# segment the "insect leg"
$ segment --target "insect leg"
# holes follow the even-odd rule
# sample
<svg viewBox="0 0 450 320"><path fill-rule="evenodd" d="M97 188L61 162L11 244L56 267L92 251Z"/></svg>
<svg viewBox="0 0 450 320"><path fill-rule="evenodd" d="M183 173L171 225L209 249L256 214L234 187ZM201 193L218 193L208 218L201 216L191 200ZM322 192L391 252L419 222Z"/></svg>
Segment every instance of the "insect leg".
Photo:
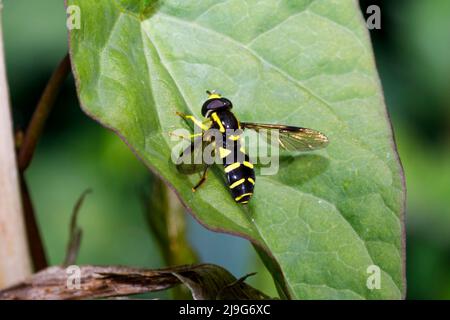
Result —
<svg viewBox="0 0 450 320"><path fill-rule="evenodd" d="M192 189L193 193L194 192L202 185L203 185L206 180L207 177L207 173L209 166L206 166L204 170L200 180L199 181Z"/></svg>
<svg viewBox="0 0 450 320"><path fill-rule="evenodd" d="M186 135L177 134L172 132L169 132L169 135L172 136L180 138L184 140L191 141L193 137L194 138L202 135L202 133L198 133L194 134Z"/></svg>
<svg viewBox="0 0 450 320"><path fill-rule="evenodd" d="M177 111L176 114L184 119L188 121L192 121L194 124L195 125L206 131L207 130L210 128L210 125L206 124L210 121L207 121L207 123L205 123L199 120L192 115L188 115Z"/></svg>

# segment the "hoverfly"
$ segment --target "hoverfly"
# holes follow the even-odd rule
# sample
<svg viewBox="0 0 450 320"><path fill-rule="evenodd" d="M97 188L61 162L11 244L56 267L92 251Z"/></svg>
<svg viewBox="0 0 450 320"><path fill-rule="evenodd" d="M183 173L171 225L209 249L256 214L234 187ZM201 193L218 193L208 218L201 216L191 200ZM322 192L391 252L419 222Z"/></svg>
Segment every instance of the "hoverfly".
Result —
<svg viewBox="0 0 450 320"><path fill-rule="evenodd" d="M193 157L204 150L204 140L208 143L214 143L215 139L208 134L214 129L222 135L221 144L218 148L218 152L223 164L227 184L235 201L242 204L248 203L254 191L255 179L254 167L243 147L240 136L245 129L253 130L259 133L260 130L277 131L278 143L282 148L290 152L301 151L309 151L323 148L327 146L329 141L325 135L318 131L306 128L274 124L265 124L246 122L240 122L231 111L233 105L231 101L214 91L207 91L208 97L202 107L202 114L207 120L203 122L193 116L177 112L177 114L187 121L202 129L201 134L191 136L191 144L180 155L176 163L178 171L185 174L190 174L203 171L201 178L197 184L192 188L194 192L205 182L210 165L204 163L194 164L186 160ZM230 130L235 134L229 134Z"/></svg>

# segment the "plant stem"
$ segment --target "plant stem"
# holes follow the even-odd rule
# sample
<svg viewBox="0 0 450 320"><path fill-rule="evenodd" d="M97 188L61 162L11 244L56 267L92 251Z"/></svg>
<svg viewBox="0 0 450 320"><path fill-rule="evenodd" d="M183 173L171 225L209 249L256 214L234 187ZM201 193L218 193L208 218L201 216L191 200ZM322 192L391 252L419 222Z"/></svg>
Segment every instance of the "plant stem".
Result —
<svg viewBox="0 0 450 320"><path fill-rule="evenodd" d="M22 173L28 167L32 159L37 143L49 114L53 107L57 96L63 83L70 71L70 59L68 53L62 60L50 78L33 114L32 118L26 132L19 151L18 164L19 162L19 169Z"/></svg>
<svg viewBox="0 0 450 320"><path fill-rule="evenodd" d="M0 288L4 287L22 280L28 276L31 272L31 266L23 215L22 205L20 196L19 177L17 166L15 148L13 137L13 129L11 113L3 45L2 16L2 3L0 0Z"/></svg>
<svg viewBox="0 0 450 320"><path fill-rule="evenodd" d="M36 219L34 210L31 198L27 184L23 175L23 173L19 173L20 175L20 184L22 199L26 230L27 238L31 256L34 269L34 271L39 271L48 267L47 257L45 251L40 233Z"/></svg>
<svg viewBox="0 0 450 320"><path fill-rule="evenodd" d="M185 219L186 215L184 208L174 192L160 179L155 177L151 196L146 201L147 206L146 215L150 228L156 239L167 265L171 266L190 263L191 264L196 263L199 259L194 249L190 245L186 233L186 223ZM175 299L190 299L190 293L183 287L174 288L173 294Z"/></svg>
<svg viewBox="0 0 450 320"><path fill-rule="evenodd" d="M33 206L24 174L31 161L38 141L48 117L54 105L54 103L62 85L70 70L70 60L68 54L61 61L49 80L34 112L25 134L20 144L18 155L18 164L20 172L20 184L21 190L28 242L31 252L34 269L36 271L42 270L48 266L46 255L36 219Z"/></svg>
<svg viewBox="0 0 450 320"><path fill-rule="evenodd" d="M161 250L166 264L170 266L182 264L192 264L198 262L198 257L194 249L190 245L186 233L186 225L184 208L174 192L160 179L155 177L152 193L146 201L147 205L146 216L151 230L154 235Z"/></svg>

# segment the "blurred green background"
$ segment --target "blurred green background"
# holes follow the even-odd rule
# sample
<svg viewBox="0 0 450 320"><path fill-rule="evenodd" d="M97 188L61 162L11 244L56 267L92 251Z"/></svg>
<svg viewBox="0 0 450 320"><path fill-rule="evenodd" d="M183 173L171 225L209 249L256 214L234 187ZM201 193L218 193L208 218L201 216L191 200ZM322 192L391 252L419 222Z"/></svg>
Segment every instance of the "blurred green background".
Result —
<svg viewBox="0 0 450 320"><path fill-rule="evenodd" d="M407 206L407 297L414 299L450 299L450 54L450 0L436 0L370 1L360 1L364 12L369 4L379 4L382 12L382 29L371 31L376 58L396 136L400 154L405 170L408 193ZM121 141L118 137L83 114L78 105L73 81L71 77L65 84L46 127L31 166L26 174L50 264L62 263L68 238L68 227L73 206L83 191L88 188L92 189L81 210L79 222L84 232L78 264L122 264L149 267L164 267L164 261L146 223L141 196L152 182L152 177ZM67 35L65 27L65 12L62 0L4 0L4 33L8 73L16 129L24 129L52 71L67 51ZM238 238L208 231L188 216L188 237L203 262L215 263L225 267L238 277L253 271L259 272L248 281L272 296L275 290L267 273L248 242ZM164 298L169 297L167 291L155 295Z"/></svg>

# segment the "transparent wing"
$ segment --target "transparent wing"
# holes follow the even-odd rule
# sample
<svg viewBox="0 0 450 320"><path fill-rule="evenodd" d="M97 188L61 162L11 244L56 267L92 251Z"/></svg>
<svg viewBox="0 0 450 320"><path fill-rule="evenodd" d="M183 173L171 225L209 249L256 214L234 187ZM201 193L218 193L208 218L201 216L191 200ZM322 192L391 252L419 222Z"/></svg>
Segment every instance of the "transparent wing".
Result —
<svg viewBox="0 0 450 320"><path fill-rule="evenodd" d="M309 151L324 148L328 145L329 141L327 137L322 133L312 129L282 125L270 124L265 124L244 122L240 125L246 129L250 129L260 133L263 129L268 131L266 136L268 144L272 144L272 134L278 134L278 139L277 141L282 148L288 151L294 152L295 151Z"/></svg>
<svg viewBox="0 0 450 320"><path fill-rule="evenodd" d="M204 136L200 136L193 140L191 144L182 152L177 160L176 166L178 171L183 174L193 174L199 172L204 171L208 164L204 163L203 158L203 150L214 141L204 141Z"/></svg>

